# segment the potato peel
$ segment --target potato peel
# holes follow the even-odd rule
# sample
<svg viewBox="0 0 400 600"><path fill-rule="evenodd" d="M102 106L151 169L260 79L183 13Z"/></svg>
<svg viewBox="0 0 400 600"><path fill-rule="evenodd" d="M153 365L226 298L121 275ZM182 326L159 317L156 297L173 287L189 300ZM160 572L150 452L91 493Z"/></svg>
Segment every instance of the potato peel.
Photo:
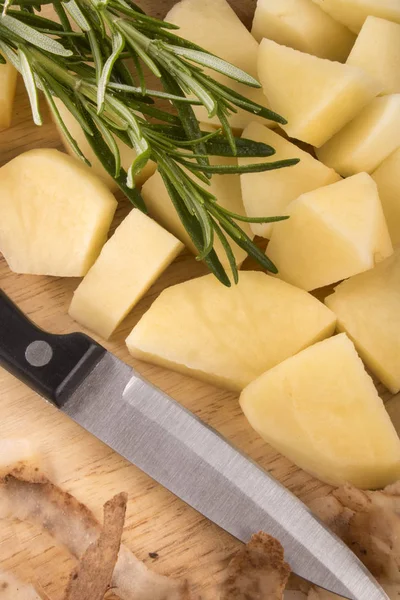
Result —
<svg viewBox="0 0 400 600"><path fill-rule="evenodd" d="M66 591L64 600L103 600L106 591L110 588L115 565L117 561L125 519L127 500L127 494L121 493L106 503L104 507L104 524L100 535L96 541L89 546L82 557L78 566L71 574Z"/></svg>
<svg viewBox="0 0 400 600"><path fill-rule="evenodd" d="M31 523L48 532L57 541L65 546L76 558L80 559L92 543L96 542L101 532L101 527L89 509L73 497L50 482L34 463L19 462L14 466L10 466L7 474L4 468L0 477L0 518L13 518ZM160 575L150 570L126 547L121 546L111 585L115 589L115 593L123 600L186 600L190 598L187 583Z"/></svg>
<svg viewBox="0 0 400 600"><path fill-rule="evenodd" d="M400 483L398 482L385 488L381 491L361 491L348 484L334 491L331 495L314 501L311 505L312 510L334 530L353 551L384 587L390 598L400 598ZM309 595L309 600L334 598L321 590L315 590Z"/></svg>
<svg viewBox="0 0 400 600"><path fill-rule="evenodd" d="M81 562L70 578L64 600L101 600L109 587L123 600L193 600L188 583L172 579L152 572L125 547L120 545L117 563L115 562L122 533L126 499L124 494L117 496L105 505L105 525L103 530L89 509L68 493L55 486L41 471L36 461L25 458L0 470L0 518L14 518L31 523L45 530L68 549ZM233 558L228 568L227 577L220 591L220 600L257 600L266 596L271 600L281 600L290 572L289 566L284 562L283 548L278 541L264 533L259 533Z"/></svg>
<svg viewBox="0 0 400 600"><path fill-rule="evenodd" d="M250 542L237 553L230 562L226 579L222 586L220 600L256 600L266 598L270 600L281 600L290 574L290 567L284 560L284 552L280 543L274 538L261 532L252 537Z"/></svg>

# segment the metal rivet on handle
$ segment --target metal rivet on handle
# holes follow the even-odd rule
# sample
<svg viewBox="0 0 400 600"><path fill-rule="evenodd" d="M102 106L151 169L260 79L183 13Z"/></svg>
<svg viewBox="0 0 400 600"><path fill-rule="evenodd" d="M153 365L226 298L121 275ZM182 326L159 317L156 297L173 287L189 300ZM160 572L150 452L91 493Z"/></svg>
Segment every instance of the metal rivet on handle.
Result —
<svg viewBox="0 0 400 600"><path fill-rule="evenodd" d="M48 364L51 360L53 355L53 351L51 346L47 342L38 340L31 343L26 349L25 353L25 357L27 361L31 366L36 367L42 367Z"/></svg>

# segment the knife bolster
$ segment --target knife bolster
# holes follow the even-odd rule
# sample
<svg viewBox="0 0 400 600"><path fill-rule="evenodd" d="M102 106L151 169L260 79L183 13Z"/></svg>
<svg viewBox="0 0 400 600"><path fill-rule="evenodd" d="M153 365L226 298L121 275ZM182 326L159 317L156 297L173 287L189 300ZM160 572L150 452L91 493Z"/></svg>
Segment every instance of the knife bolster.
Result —
<svg viewBox="0 0 400 600"><path fill-rule="evenodd" d="M81 333L75 333L63 335L51 334L39 328L28 319L2 290L0 290L0 365L25 383L35 391L58 407L62 407L72 393L105 354L106 350L91 338Z"/></svg>

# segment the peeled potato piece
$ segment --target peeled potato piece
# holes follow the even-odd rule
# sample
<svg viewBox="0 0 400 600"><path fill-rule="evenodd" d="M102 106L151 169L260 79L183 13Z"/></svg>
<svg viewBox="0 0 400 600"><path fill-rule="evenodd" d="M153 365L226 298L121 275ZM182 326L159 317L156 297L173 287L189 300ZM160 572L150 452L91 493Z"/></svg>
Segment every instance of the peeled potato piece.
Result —
<svg viewBox="0 0 400 600"><path fill-rule="evenodd" d="M39 149L25 152L12 160L0 169L0 248L10 268L17 273L63 276L84 276L96 259L104 243L117 206L116 200L103 182L95 176L87 166L61 152L51 149Z"/></svg>
<svg viewBox="0 0 400 600"><path fill-rule="evenodd" d="M259 42L265 37L278 43L322 58L344 62L349 54L355 40L355 35L342 25L333 19L310 0L258 0L252 27L252 34Z"/></svg>
<svg viewBox="0 0 400 600"><path fill-rule="evenodd" d="M104 246L97 260L76 290L69 311L70 316L81 324L107 340L113 332L134 306L183 248L182 243L147 216L137 209L133 209L116 230L114 234Z"/></svg>
<svg viewBox="0 0 400 600"><path fill-rule="evenodd" d="M278 134L259 123L253 122L243 131L243 137L270 145L276 150L273 160L282 160L292 158L300 158L300 162L296 165L288 168L256 173L244 174L240 176L242 189L243 201L247 216L253 217L268 216L281 216L286 214L287 206L301 194L340 180L340 176L332 169L328 168L309 154ZM253 234L270 238L274 227L274 223L250 223ZM240 158L238 163L243 165L261 162L266 159Z"/></svg>
<svg viewBox="0 0 400 600"><path fill-rule="evenodd" d="M0 64L0 131L9 127L11 123L12 113L18 71L8 62L4 64Z"/></svg>
<svg viewBox="0 0 400 600"><path fill-rule="evenodd" d="M369 15L362 28L355 44L347 60L347 64L359 67L363 69L378 81L382 87L382 95L389 94L400 93L400 24L394 23L390 21Z"/></svg>
<svg viewBox="0 0 400 600"><path fill-rule="evenodd" d="M397 480L400 476L400 441L373 383L356 352L354 346L345 334L340 334L306 349L265 373L245 389L241 395L240 404L251 426L269 443L299 466L325 482L334 485L340 485L347 482L361 488L370 489L381 488Z"/></svg>
<svg viewBox="0 0 400 600"><path fill-rule="evenodd" d="M319 147L325 143L347 123L359 113L381 90L378 84L359 68L319 58L279 44L264 37L260 45L258 60L258 75L272 109L282 115L288 122L283 128L289 136Z"/></svg>
<svg viewBox="0 0 400 600"><path fill-rule="evenodd" d="M62 102L58 98L54 98L55 103L62 118L70 133L77 143L80 149L91 165L93 172L101 178L113 192L117 191L119 188L113 177L106 171L88 142L80 125ZM116 136L114 137L120 152L121 162L121 167L127 170L133 161L136 155L135 151L124 143ZM155 171L156 167L154 161L149 161L143 169L135 179L136 185L140 187ZM73 156L76 157L57 122L55 122L63 142L66 151Z"/></svg>
<svg viewBox="0 0 400 600"><path fill-rule="evenodd" d="M355 33L359 33L367 17L371 15L400 23L400 5L398 0L312 0L319 6L336 20L344 24Z"/></svg>
<svg viewBox="0 0 400 600"><path fill-rule="evenodd" d="M381 164L371 175L377 185L379 194L382 204L392 242L395 247L400 245L400 150L399 148L381 163Z"/></svg>
<svg viewBox="0 0 400 600"><path fill-rule="evenodd" d="M242 271L237 286L230 288L223 287L212 274L165 289L135 327L127 340L128 349L134 357L182 372L226 388L238 391L265 371L301 349L333 333L335 322L333 314L311 295L261 272Z"/></svg>
<svg viewBox="0 0 400 600"><path fill-rule="evenodd" d="M394 394L400 391L400 248L393 256L380 263L373 269L353 277L336 287L334 294L327 297L325 301L327 306L335 312L338 318L338 326L341 331L345 331L353 340L360 355L368 367L386 386Z"/></svg>
<svg viewBox="0 0 400 600"><path fill-rule="evenodd" d="M287 221L280 222L274 229L268 248L268 255L278 268L280 277L286 281L307 290L311 290L331 284L371 268L379 261L394 253L376 186L370 176L365 173L361 173L352 177L302 195L290 204L287 211L290 217Z"/></svg>
<svg viewBox="0 0 400 600"><path fill-rule="evenodd" d="M400 146L400 94L394 94L374 99L370 104L361 111L357 117L348 124L322 147L316 150L317 157L325 164L333 168L343 176L349 176L361 172L371 173L395 150Z"/></svg>
<svg viewBox="0 0 400 600"><path fill-rule="evenodd" d="M180 27L177 34L200 46L219 57L229 62L248 73L257 79L257 60L258 44L226 0L181 0L168 13L165 20ZM206 72L216 80L251 100L263 106L267 106L267 99L264 95L262 89L251 88L212 70ZM236 113L231 114L229 121L232 127L236 129L242 129L252 120L258 117L239 108ZM217 117L208 118L208 114L204 107L194 106L195 114L200 121L219 124ZM265 123L265 119L260 118Z"/></svg>

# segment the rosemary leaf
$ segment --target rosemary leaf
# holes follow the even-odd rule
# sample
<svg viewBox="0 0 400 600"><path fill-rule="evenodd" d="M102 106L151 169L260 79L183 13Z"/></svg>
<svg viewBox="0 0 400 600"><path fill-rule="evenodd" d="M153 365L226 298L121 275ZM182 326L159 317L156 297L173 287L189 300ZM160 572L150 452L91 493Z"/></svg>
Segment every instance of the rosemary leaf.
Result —
<svg viewBox="0 0 400 600"><path fill-rule="evenodd" d="M117 179L120 175L121 169L121 158L119 149L114 137L110 131L96 113L90 105L86 104L86 108L90 114L95 124L113 155L115 163L115 168L113 177Z"/></svg>
<svg viewBox="0 0 400 600"><path fill-rule="evenodd" d="M68 0L68 2L62 2L62 5L70 15L75 22L83 31L88 32L91 30L91 26L75 1L76 0Z"/></svg>
<svg viewBox="0 0 400 600"><path fill-rule="evenodd" d="M222 230L214 219L213 226L216 233L227 256L234 280L234 283L237 284L239 280L239 275L235 257L231 247L227 239Z"/></svg>
<svg viewBox="0 0 400 600"><path fill-rule="evenodd" d="M98 81L97 94L97 111L99 115L104 107L104 99L106 91L106 88L111 76L113 68L119 56L123 50L126 42L120 32L117 31L112 34L112 53L107 60L104 66Z"/></svg>
<svg viewBox="0 0 400 600"><path fill-rule="evenodd" d="M283 221L289 219L289 216L281 216L259 217L250 217L238 214L228 210L224 207L220 206L220 211L222 212L231 218L237 221L252 223L273 223Z"/></svg>
<svg viewBox="0 0 400 600"><path fill-rule="evenodd" d="M47 52L61 56L68 57L72 55L71 50L64 48L64 46L55 40L39 32L34 28L8 15L2 15L0 18L0 23L11 32L19 36L23 40L30 43L35 46L44 50Z"/></svg>
<svg viewBox="0 0 400 600"><path fill-rule="evenodd" d="M14 67L19 72L21 72L21 67L19 58L17 53L12 50L8 45L3 42L2 41L0 37L0 49L6 58Z"/></svg>
<svg viewBox="0 0 400 600"><path fill-rule="evenodd" d="M222 59L219 58L209 53L179 46L168 45L167 47L177 55L182 56L187 59L195 62L205 67L211 68L215 71L223 74L232 79L254 88L261 88L261 84L254 78L240 69Z"/></svg>
<svg viewBox="0 0 400 600"><path fill-rule="evenodd" d="M46 28L55 32L64 32L64 29L62 25L58 23L44 17L34 14L19 10L11 9L7 9L7 15L11 16L17 19L22 22L37 28Z"/></svg>
<svg viewBox="0 0 400 600"><path fill-rule="evenodd" d="M43 85L43 91L45 95L51 111L56 122L59 126L64 134L65 137L70 146L78 158L82 160L89 166L91 166L90 162L86 158L80 149L75 139L73 138L63 120L56 105L52 96L48 90L47 86Z"/></svg>
<svg viewBox="0 0 400 600"><path fill-rule="evenodd" d="M95 64L96 78L97 83L99 82L103 69L103 58L100 44L95 33L93 29L90 29L87 33L90 46L92 51L94 64Z"/></svg>
<svg viewBox="0 0 400 600"><path fill-rule="evenodd" d="M300 159L289 159L267 163L258 163L246 165L218 165L200 166L194 163L190 163L187 161L182 161L182 164L186 167L196 170L202 170L205 172L216 174L233 174L252 173L256 173L279 169L293 166L299 163Z"/></svg>
<svg viewBox="0 0 400 600"><path fill-rule="evenodd" d="M40 112L38 101L38 97L37 88L35 82L35 76L26 53L22 48L19 48L19 56L20 66L21 72L28 95L31 107L32 114L34 123L39 126L43 124L42 118Z"/></svg>
<svg viewBox="0 0 400 600"><path fill-rule="evenodd" d="M235 153L233 153L231 147L228 142L219 136L220 137L214 137L206 142L207 155L230 157L244 157L248 158L263 157L267 157L272 156L275 152L274 148L263 143L243 138L234 138L235 148Z"/></svg>
<svg viewBox="0 0 400 600"><path fill-rule="evenodd" d="M143 97L147 94L147 89L146 82L143 69L138 55L136 51L130 46L128 46L128 50L131 57L133 61L135 66L136 74L139 78L140 90Z"/></svg>
<svg viewBox="0 0 400 600"><path fill-rule="evenodd" d="M227 117L223 108L219 107L217 111L217 115L222 126L223 131L233 156L236 156L236 146L234 136Z"/></svg>
<svg viewBox="0 0 400 600"><path fill-rule="evenodd" d="M135 187L135 176L139 175L150 159L151 155L151 150L149 146L147 147L141 148L141 151L137 153L137 155L135 159L132 163L128 171L127 186L131 189Z"/></svg>

